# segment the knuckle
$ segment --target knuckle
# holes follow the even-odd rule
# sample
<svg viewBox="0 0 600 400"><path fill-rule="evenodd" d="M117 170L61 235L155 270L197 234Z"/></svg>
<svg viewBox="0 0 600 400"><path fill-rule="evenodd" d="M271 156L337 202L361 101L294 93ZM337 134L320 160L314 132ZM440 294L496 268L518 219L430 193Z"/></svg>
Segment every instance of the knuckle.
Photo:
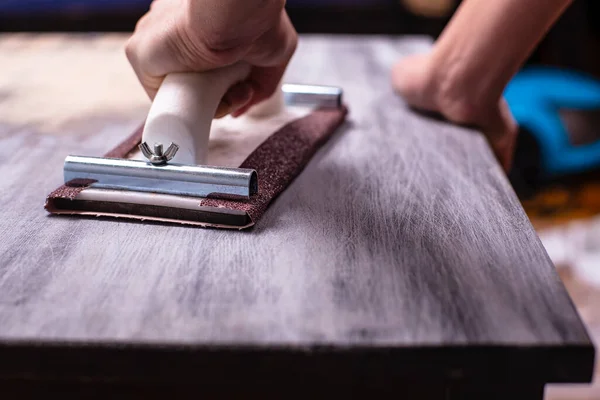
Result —
<svg viewBox="0 0 600 400"><path fill-rule="evenodd" d="M224 48L216 48L209 44L211 39L204 35L201 35L184 28L179 30L175 35L171 35L170 45L178 62L187 68L192 69L202 68L206 66L219 66L231 63L236 61L236 54Z"/></svg>
<svg viewBox="0 0 600 400"><path fill-rule="evenodd" d="M248 48L252 41L252 40L239 35L228 27L223 26L221 27L212 29L204 33L203 40L206 47L209 51L215 54L226 53L230 53L237 49Z"/></svg>
<svg viewBox="0 0 600 400"><path fill-rule="evenodd" d="M143 36L143 32L148 25L149 14L147 13L140 18L136 23L133 34L129 37L125 43L124 47L124 51L129 62L133 63L136 57L138 51L139 43L139 37Z"/></svg>
<svg viewBox="0 0 600 400"><path fill-rule="evenodd" d="M143 15L136 23L134 28L134 32L138 32L148 25L147 23L149 16L150 10L149 12Z"/></svg>
<svg viewBox="0 0 600 400"><path fill-rule="evenodd" d="M298 35L294 29L289 29L285 24L281 24L268 32L258 41L253 45L255 58L260 59L262 64L273 66L278 66L287 63L292 57L296 50L298 43Z"/></svg>
<svg viewBox="0 0 600 400"><path fill-rule="evenodd" d="M223 25L216 26L209 29L202 29L187 17L184 22L176 26L176 30L173 41L173 45L177 53L182 57L181 62L190 67L195 67L199 64L207 64L219 66L229 64L238 61L242 54L247 51L251 43L248 39L243 39L237 32L229 26Z"/></svg>
<svg viewBox="0 0 600 400"><path fill-rule="evenodd" d="M292 29L291 37L292 49L292 50L296 50L298 45L299 39L299 37L297 31L294 29Z"/></svg>
<svg viewBox="0 0 600 400"><path fill-rule="evenodd" d="M268 65L277 65L282 63L286 57L288 53L288 48L284 46L280 45L274 45L270 46L263 46L261 58L268 61Z"/></svg>
<svg viewBox="0 0 600 400"><path fill-rule="evenodd" d="M297 32L294 29L290 37L289 45L287 53L287 58L291 58L296 51L298 47L298 44L299 40Z"/></svg>
<svg viewBox="0 0 600 400"><path fill-rule="evenodd" d="M161 0L153 0L150 5L150 7L149 7L151 11L156 11L162 4Z"/></svg>
<svg viewBox="0 0 600 400"><path fill-rule="evenodd" d="M137 49L135 42L133 38L129 38L126 42L124 46L124 50L126 57L131 64L133 64L135 60L136 49Z"/></svg>

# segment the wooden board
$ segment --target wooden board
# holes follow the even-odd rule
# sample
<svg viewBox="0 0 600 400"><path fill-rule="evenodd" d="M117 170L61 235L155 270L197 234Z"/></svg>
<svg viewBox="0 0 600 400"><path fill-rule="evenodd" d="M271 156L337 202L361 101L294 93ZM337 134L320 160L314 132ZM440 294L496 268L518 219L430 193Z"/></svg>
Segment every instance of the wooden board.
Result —
<svg viewBox="0 0 600 400"><path fill-rule="evenodd" d="M62 182L62 163L66 154L102 155L140 124L149 105L121 53L124 36L11 36L0 38L0 177L0 338L0 376L19 377L103 378L179 382L206 380L228 380L248 382L268 374L289 383L301 376L341 383L351 377L385 383L389 379L523 381L538 383L590 381L595 352L582 322L530 222L481 134L413 113L390 89L389 67L403 55L428 50L429 40L418 38L303 37L285 81L343 86L350 111L349 120L271 207L256 228L248 232L230 232L106 219L51 217L42 208L46 194Z"/></svg>

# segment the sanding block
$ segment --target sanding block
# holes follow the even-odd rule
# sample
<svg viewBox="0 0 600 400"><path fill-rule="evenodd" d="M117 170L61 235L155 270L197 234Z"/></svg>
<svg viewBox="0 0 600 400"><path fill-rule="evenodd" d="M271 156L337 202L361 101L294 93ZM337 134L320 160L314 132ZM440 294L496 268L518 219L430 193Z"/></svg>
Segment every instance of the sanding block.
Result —
<svg viewBox="0 0 600 400"><path fill-rule="evenodd" d="M347 110L342 101L342 90L336 86L283 84L270 99L254 107L243 117L215 123L214 116L220 101L230 87L246 78L250 72L250 65L239 63L228 67L203 73L176 73L167 76L156 95L143 127L102 157L68 155L64 163L64 184L48 196L45 207L51 214L88 215L171 222L201 226L243 229L254 225L273 199L290 184L320 146L344 120ZM222 152L229 142L240 148L246 146L245 129L257 132L253 149L244 159L223 155L219 161L209 152L212 142L221 140L214 153ZM220 135L236 125L239 133L224 140Z"/></svg>

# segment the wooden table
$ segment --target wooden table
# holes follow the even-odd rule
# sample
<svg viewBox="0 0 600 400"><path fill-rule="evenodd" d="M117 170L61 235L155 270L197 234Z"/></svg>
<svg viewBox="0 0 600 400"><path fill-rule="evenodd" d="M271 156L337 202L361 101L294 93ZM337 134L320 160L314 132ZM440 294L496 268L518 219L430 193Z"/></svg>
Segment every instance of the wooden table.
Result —
<svg viewBox="0 0 600 400"><path fill-rule="evenodd" d="M69 154L100 155L141 124L149 104L123 57L123 36L10 36L0 37L0 210L0 376L4 393L16 397L50 390L73 395L92 388L99 397L135 393L151 397L208 394L257 393L298 397L324 391L319 384L346 395L400 394L406 398L542 398L545 383L590 382L593 373L594 349L578 314L534 230L481 134L412 113L389 87L389 67L403 55L428 50L429 40L418 38L303 37L286 81L342 85L350 110L349 121L270 208L257 227L246 233L89 218L49 217L42 207L46 195L61 183L63 158Z"/></svg>

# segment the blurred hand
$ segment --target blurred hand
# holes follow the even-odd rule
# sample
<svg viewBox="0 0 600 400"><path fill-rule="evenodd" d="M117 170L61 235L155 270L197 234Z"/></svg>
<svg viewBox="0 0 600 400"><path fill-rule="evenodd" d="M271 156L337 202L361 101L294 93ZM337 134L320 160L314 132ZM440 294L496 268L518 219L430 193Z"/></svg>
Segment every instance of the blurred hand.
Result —
<svg viewBox="0 0 600 400"><path fill-rule="evenodd" d="M284 8L286 0L154 0L147 14L140 19L132 36L124 47L129 61L146 92L153 99L166 75L173 72L201 72L233 64L243 60L254 66L249 79L232 87L223 99L215 117L220 117L230 113L235 116L240 115L253 105L270 97L277 88L297 45L297 34L290 21Z"/></svg>
<svg viewBox="0 0 600 400"><path fill-rule="evenodd" d="M451 122L478 128L485 134L498 160L506 172L510 170L512 162L518 128L504 99L491 97L486 99L479 99L474 96L469 88L473 86L475 82L463 82L459 74L454 74L453 71L461 69L448 66L437 60L433 52L428 54L409 57L401 61L394 66L392 73L392 80L394 88L410 105L420 110L438 113Z"/></svg>

